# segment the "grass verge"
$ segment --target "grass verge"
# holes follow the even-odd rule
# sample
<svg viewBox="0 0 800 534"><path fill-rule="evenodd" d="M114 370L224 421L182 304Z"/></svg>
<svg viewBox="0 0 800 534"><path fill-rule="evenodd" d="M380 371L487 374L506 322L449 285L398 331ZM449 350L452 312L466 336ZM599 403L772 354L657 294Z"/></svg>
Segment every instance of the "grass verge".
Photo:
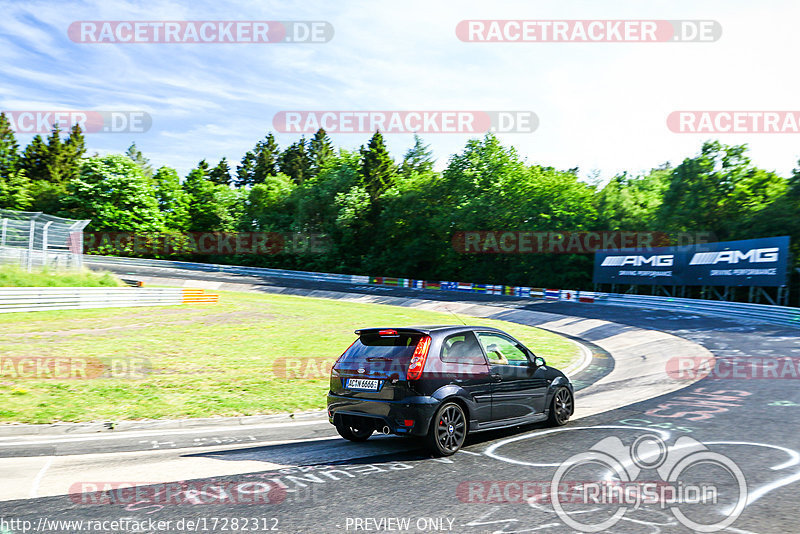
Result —
<svg viewBox="0 0 800 534"><path fill-rule="evenodd" d="M50 423L60 421L82 421L253 415L324 408L330 366L355 338L353 331L356 327L434 324L452 324L454 318L449 314L374 304L367 304L271 294L221 292L220 304L117 309L54 311L0 314L0 397L0 422ZM107 378L60 380L15 377L15 365L21 357L90 359L99 358L147 358L151 370L141 379ZM578 357L578 348L567 339L539 329L501 321L474 319L472 323L498 327L511 333L554 366L563 367ZM312 362L297 377L276 376L276 361L290 357Z"/></svg>
<svg viewBox="0 0 800 534"><path fill-rule="evenodd" d="M116 287L125 285L115 276L108 272L96 272L85 270L75 272L69 271L54 271L46 269L41 269L29 272L17 266L0 266L0 287Z"/></svg>

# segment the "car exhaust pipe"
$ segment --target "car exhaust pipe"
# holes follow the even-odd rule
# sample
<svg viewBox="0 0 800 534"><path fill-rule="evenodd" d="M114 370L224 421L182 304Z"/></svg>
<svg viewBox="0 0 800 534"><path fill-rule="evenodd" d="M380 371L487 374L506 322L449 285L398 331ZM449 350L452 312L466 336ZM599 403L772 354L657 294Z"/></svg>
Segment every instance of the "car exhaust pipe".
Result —
<svg viewBox="0 0 800 534"><path fill-rule="evenodd" d="M391 431L389 427L384 425L381 431L384 435L387 435L391 433Z"/></svg>

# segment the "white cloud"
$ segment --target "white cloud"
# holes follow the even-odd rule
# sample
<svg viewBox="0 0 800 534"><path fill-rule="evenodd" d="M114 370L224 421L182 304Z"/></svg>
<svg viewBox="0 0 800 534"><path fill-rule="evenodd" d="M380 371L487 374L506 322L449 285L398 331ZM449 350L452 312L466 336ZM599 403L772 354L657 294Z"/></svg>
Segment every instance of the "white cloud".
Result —
<svg viewBox="0 0 800 534"><path fill-rule="evenodd" d="M146 109L153 117L153 130L140 136L94 135L87 140L91 151L123 151L132 140L159 164L172 164L184 173L201 158L236 160L268 131L275 112L290 109L392 110L415 109L533 110L542 121L536 134L501 134L502 141L515 146L527 160L564 168L579 166L584 173L599 168L606 177L623 170L637 171L695 154L706 135L676 135L666 129L666 114L677 109L799 109L796 96L800 73L786 58L798 47L800 37L793 26L800 13L800 5L790 1L753 4L744 1L710 0L706 2L610 0L602 3L587 0L559 1L437 2L414 0L405 4L352 1L338 3L318 1L174 2L149 3L97 0L84 2L39 2L6 5L7 15L0 23L5 42L0 54L4 75L1 105L6 109ZM715 19L723 25L722 39L714 43L664 44L495 44L461 43L454 34L457 22L467 19ZM78 44L67 39L66 28L74 20L182 20L327 20L335 26L335 38L327 44L98 45ZM713 135L728 143L749 143L755 164L787 174L800 154L797 135ZM468 135L426 135L442 167L451 153L461 150ZM409 135L389 135L386 140L397 160L412 142ZM335 143L352 149L367 141L365 135L333 135ZM278 135L283 146L292 141L292 136Z"/></svg>

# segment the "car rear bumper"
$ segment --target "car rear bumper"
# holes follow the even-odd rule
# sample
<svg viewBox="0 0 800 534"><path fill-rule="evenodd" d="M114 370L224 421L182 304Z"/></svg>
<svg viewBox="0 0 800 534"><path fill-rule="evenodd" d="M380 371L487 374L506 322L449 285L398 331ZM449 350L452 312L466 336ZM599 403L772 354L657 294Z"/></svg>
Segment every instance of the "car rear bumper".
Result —
<svg viewBox="0 0 800 534"><path fill-rule="evenodd" d="M426 434L431 420L438 406L440 401L432 397L423 396L406 398L400 401L378 400L357 398L328 394L327 401L329 421L335 425L341 418L348 417L368 418L373 420L376 430L380 432L384 426L388 426L391 434L422 436ZM413 420L414 424L410 427L404 425L405 420Z"/></svg>

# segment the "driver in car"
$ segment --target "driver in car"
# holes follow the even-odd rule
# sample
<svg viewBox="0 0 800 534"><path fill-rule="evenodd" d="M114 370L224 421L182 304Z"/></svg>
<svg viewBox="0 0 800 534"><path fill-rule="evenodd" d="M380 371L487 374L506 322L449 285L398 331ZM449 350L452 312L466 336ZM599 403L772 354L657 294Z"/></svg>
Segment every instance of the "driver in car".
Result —
<svg viewBox="0 0 800 534"><path fill-rule="evenodd" d="M509 363L508 359L504 356L497 345L498 344L491 344L486 347L488 357L490 364L508 365Z"/></svg>

